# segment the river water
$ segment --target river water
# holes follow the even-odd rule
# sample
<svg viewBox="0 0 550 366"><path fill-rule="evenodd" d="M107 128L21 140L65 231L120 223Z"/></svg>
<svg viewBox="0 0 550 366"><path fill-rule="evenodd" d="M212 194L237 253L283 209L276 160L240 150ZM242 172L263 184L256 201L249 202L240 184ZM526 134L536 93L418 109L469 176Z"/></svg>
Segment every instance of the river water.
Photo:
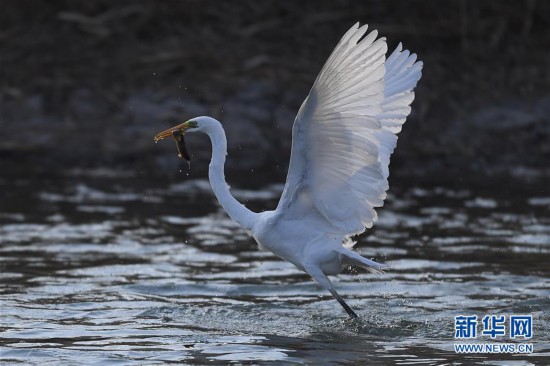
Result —
<svg viewBox="0 0 550 366"><path fill-rule="evenodd" d="M259 251L252 240L230 220L218 206L206 180L186 178L184 173L179 180L148 179L130 172L100 169L87 171L74 170L55 177L1 178L0 235L0 363L5 364L55 365L94 364L109 365L181 363L200 364L290 364L294 363L412 365L425 364L550 365L550 193L525 195L520 187L504 192L487 188L433 186L393 187L375 228L359 238L356 248L363 254L390 265L392 269L381 276L350 268L333 280L337 289L361 318L350 321L338 303L299 270L266 252ZM533 337L530 341L478 336L476 342L532 343L533 354L455 354L454 317L460 315L525 314L533 315ZM242 189L237 183L234 194L257 211L275 207L283 185L271 185L259 190Z"/></svg>

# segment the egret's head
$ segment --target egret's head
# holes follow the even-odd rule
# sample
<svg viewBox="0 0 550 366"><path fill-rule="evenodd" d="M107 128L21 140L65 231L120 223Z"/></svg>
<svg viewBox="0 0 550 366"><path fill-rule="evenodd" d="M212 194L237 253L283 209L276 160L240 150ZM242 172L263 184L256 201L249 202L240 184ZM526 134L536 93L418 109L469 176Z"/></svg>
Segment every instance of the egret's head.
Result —
<svg viewBox="0 0 550 366"><path fill-rule="evenodd" d="M154 137L154 141L157 142L167 137L171 136L176 142L177 147L179 154L178 156L190 162L190 154L189 154L185 144L184 136L186 133L195 132L200 130L200 122L194 119L192 119L176 126L163 131L158 134Z"/></svg>

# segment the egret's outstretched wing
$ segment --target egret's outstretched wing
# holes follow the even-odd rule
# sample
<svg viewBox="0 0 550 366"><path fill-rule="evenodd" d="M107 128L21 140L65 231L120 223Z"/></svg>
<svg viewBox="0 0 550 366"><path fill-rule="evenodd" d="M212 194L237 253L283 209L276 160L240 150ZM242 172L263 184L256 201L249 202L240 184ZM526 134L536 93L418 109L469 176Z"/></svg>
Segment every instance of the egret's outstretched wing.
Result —
<svg viewBox="0 0 550 366"><path fill-rule="evenodd" d="M298 212L314 208L345 235L361 233L367 227L371 227L377 216L373 208L382 206L386 196L389 159L396 145L398 132L410 112L410 104L414 98L413 89L421 75L422 63L416 62L416 56L401 50L401 44L386 61L387 46L384 38L376 39L377 32L373 31L364 37L367 27L356 24L343 37L327 61L316 80L308 96L302 105L294 123L291 159L286 185L277 209Z"/></svg>

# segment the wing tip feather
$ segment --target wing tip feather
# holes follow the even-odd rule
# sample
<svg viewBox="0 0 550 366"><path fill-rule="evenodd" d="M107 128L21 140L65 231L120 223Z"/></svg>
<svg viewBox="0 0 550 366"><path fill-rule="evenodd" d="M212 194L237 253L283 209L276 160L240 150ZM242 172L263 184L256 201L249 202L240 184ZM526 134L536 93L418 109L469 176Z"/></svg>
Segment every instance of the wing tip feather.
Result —
<svg viewBox="0 0 550 366"><path fill-rule="evenodd" d="M343 77L337 69L348 71L354 67L365 66L374 67L370 59L375 57L376 65L380 66L384 71L380 79L370 77L361 72L354 73L367 82L380 82L382 86L381 105L387 99L386 111L381 107L380 117L372 115L380 120L379 127L394 135L399 132L411 108L403 110L403 104L409 105L414 97L413 89L420 77L423 63L417 60L417 55L404 48L401 41L390 56L386 58L387 48L386 37L379 37L379 30L373 29L368 34L369 24L362 25L357 21L344 35L328 59L313 86L314 91L317 85L330 86L332 91L337 90L336 86L343 82ZM339 217L338 201L335 205L326 203L323 199L315 199L315 205L320 214L338 228L349 235L355 235L373 227L378 218L375 207L381 207L387 196L386 192L389 187L387 179L389 172L389 158L395 147L395 142L386 139L377 142L378 160L380 175L377 180L369 184L370 188L360 192L364 196L368 194L375 198L365 200L360 204L350 203L350 209L355 206L358 210L351 217L346 209ZM386 85L388 90L392 89L396 94L384 95L383 85L388 81L393 85ZM327 99L323 101L332 103L331 108L338 105L341 101L337 98ZM356 104L344 105L351 108L349 114L356 113ZM367 104L363 107L373 114L371 104ZM384 126L384 117L388 117L388 126ZM341 115L343 119L354 117L350 115ZM350 80L350 73L344 75ZM380 47L380 43L384 43L384 48ZM353 90L343 96L348 96ZM389 77L386 81L384 74ZM381 54L381 65L379 60ZM367 64L364 59L369 60ZM357 103L354 98L353 103ZM289 167L289 177L291 172Z"/></svg>

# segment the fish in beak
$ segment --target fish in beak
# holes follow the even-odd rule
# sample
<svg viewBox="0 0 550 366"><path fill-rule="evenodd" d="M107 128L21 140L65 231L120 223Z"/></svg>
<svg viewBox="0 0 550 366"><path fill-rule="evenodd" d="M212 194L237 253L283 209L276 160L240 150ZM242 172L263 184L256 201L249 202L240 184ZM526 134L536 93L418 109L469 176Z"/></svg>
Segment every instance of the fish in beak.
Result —
<svg viewBox="0 0 550 366"><path fill-rule="evenodd" d="M167 137L171 136L176 143L177 148L178 152L178 157L190 162L190 155L186 147L184 136L186 132L189 128L193 127L192 123L190 123L194 121L188 121L186 122L161 132L154 137L154 141L157 142Z"/></svg>
<svg viewBox="0 0 550 366"><path fill-rule="evenodd" d="M178 130L172 132L172 136L176 143L177 148L178 152L178 157L182 158L189 162L191 161L190 156L188 150L187 150L184 138L184 134L182 133Z"/></svg>

